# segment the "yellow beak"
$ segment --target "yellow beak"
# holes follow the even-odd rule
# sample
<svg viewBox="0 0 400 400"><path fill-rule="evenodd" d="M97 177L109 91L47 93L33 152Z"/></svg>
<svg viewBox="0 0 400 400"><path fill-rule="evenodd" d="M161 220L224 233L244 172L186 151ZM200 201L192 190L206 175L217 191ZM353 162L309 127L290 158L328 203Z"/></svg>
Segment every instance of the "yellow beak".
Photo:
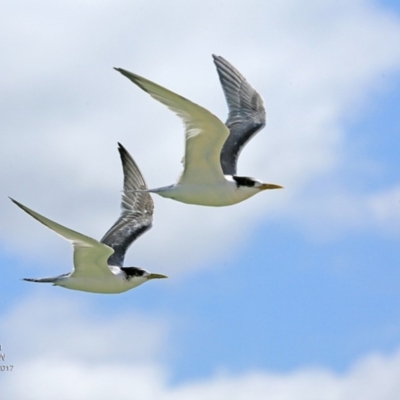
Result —
<svg viewBox="0 0 400 400"><path fill-rule="evenodd" d="M169 277L161 274L154 273L152 273L146 277L148 279L146 280L155 279L167 278Z"/></svg>
<svg viewBox="0 0 400 400"><path fill-rule="evenodd" d="M283 186L278 185L274 184L271 184L266 183L262 184L259 188L260 190L275 189L283 189Z"/></svg>

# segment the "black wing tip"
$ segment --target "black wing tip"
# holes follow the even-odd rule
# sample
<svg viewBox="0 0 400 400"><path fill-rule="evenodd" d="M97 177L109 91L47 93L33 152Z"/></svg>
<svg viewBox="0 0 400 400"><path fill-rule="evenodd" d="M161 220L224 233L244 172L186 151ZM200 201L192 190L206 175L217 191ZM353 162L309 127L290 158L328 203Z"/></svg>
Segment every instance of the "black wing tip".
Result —
<svg viewBox="0 0 400 400"><path fill-rule="evenodd" d="M26 206L21 203L10 197L9 197L11 201L15 204L21 209L34 218L45 225L46 227L47 225L39 219L34 215L35 213L34 211L30 209Z"/></svg>
<svg viewBox="0 0 400 400"><path fill-rule="evenodd" d="M118 146L118 149L121 154L121 151L127 153L128 153L127 149L119 142L117 142Z"/></svg>
<svg viewBox="0 0 400 400"><path fill-rule="evenodd" d="M233 68L236 70L236 68L227 60L223 57L215 54L212 54L213 60L216 66L223 66Z"/></svg>
<svg viewBox="0 0 400 400"><path fill-rule="evenodd" d="M214 63L217 68L222 67L223 65L230 64L221 56L217 56L219 55L212 54L213 59Z"/></svg>
<svg viewBox="0 0 400 400"><path fill-rule="evenodd" d="M221 56L217 55L213 53L212 56L214 60L215 61L222 60L227 61Z"/></svg>
<svg viewBox="0 0 400 400"><path fill-rule="evenodd" d="M135 74L132 73L127 70L126 70L122 68L114 67L114 70L118 71L120 73L129 79L133 80L134 79L136 78Z"/></svg>
<svg viewBox="0 0 400 400"><path fill-rule="evenodd" d="M137 168L135 169L139 169L134 160L132 156L128 150L119 142L117 142L118 144L118 150L120 154L121 160L123 164L130 162Z"/></svg>
<svg viewBox="0 0 400 400"><path fill-rule="evenodd" d="M235 67L228 61L221 56L215 56L213 53L214 63L221 83L225 92L228 88L233 85L233 90L238 90L240 85L245 84L249 85L251 87L248 83L246 78L242 75L236 67Z"/></svg>
<svg viewBox="0 0 400 400"><path fill-rule="evenodd" d="M141 76L124 69L114 67L115 70L119 72L128 79L139 87L144 91L150 94L149 90L148 89L143 83L144 82L151 83L149 84L158 85Z"/></svg>
<svg viewBox="0 0 400 400"><path fill-rule="evenodd" d="M123 166L129 163L133 164L134 167L138 170L140 175L141 175L140 171L133 158L127 149L119 142L118 143L118 150L120 154L121 159Z"/></svg>
<svg viewBox="0 0 400 400"><path fill-rule="evenodd" d="M25 206L21 203L14 199L9 196L9 199L16 205L20 208L25 211L27 211Z"/></svg>

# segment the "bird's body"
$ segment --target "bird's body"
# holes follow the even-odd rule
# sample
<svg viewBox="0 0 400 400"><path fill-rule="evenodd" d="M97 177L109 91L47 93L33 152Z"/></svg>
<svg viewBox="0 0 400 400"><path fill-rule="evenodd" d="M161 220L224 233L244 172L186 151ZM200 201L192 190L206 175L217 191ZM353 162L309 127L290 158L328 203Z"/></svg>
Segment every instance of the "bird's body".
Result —
<svg viewBox="0 0 400 400"><path fill-rule="evenodd" d="M209 206L226 206L235 204L247 199L263 190L282 188L278 185L264 183L255 178L236 176L236 170L237 158L242 148L265 124L265 112L260 95L250 86L242 75L223 58L214 56L216 65L229 107L229 116L226 125L214 115L204 108L163 87L140 76L123 69L115 68L121 73L157 100L165 105L177 114L184 122L186 133L184 165L184 169L176 184L148 190L150 192L185 203Z"/></svg>
<svg viewBox="0 0 400 400"><path fill-rule="evenodd" d="M49 283L70 289L104 294L121 293L131 289L151 279L167 277L164 275L152 273L137 267L122 267L126 251L134 240L152 227L153 204L150 194L145 192L137 192L136 189L146 189L147 187L139 169L130 155L120 144L119 148L124 172L124 189L121 205L122 211L120 217L100 241L96 240L65 227L39 214L18 202L11 199L18 206L34 218L67 240L71 242L74 251L73 256L74 268L72 272L53 277L34 279L29 278L23 279L30 282Z"/></svg>
<svg viewBox="0 0 400 400"><path fill-rule="evenodd" d="M150 274L142 270L144 274L143 276L134 276L126 274L120 267L113 266L109 267L112 276L107 273L103 275L98 273L90 274L82 276L73 272L54 277L34 279L26 278L23 280L31 282L52 283L57 286L61 286L68 289L95 293L114 294L125 292L140 285L148 280L145 275Z"/></svg>
<svg viewBox="0 0 400 400"><path fill-rule="evenodd" d="M207 182L203 183L194 183L190 182L183 184L179 182L174 185L149 190L150 192L158 194L163 197L177 200L184 203L218 207L236 204L249 198L259 192L260 190L258 185L262 185L262 182L249 178L226 175L220 182L213 184ZM244 182L248 183L245 186Z"/></svg>

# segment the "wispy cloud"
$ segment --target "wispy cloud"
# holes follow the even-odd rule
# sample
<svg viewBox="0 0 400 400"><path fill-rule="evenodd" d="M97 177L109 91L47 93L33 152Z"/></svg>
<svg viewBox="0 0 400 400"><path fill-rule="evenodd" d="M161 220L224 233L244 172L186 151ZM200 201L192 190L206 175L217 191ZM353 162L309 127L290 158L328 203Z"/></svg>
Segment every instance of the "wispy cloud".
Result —
<svg viewBox="0 0 400 400"><path fill-rule="evenodd" d="M381 398L388 400L397 400L400 394L400 351L390 355L370 354L360 359L346 372L338 374L324 368L301 368L289 373L278 373L262 370L251 370L240 373L221 372L217 370L214 375L201 380L171 385L169 379L173 372L169 366L168 357L173 357L173 348L177 343L167 334L171 321L148 318L135 312L117 312L115 317L98 317L92 304L42 296L25 298L1 322L3 352L7 354L7 363L15 365L11 373L2 372L0 379L3 396L8 399L52 399L56 397L62 399L78 398L83 400L116 398L121 399L144 398L151 400L215 399L244 400L249 398L275 400L315 399L344 400L359 398L370 400Z"/></svg>

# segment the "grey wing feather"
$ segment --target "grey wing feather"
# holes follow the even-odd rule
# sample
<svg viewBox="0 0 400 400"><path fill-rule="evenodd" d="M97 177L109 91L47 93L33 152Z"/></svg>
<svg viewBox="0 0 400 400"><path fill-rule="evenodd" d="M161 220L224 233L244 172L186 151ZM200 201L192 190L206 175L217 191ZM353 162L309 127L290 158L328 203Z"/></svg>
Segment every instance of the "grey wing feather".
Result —
<svg viewBox="0 0 400 400"><path fill-rule="evenodd" d="M224 174L229 175L236 175L237 164L237 160L242 149L249 140L260 130L265 126L266 114L263 101L260 95L247 81L242 74L227 61L223 58L219 56L213 55L214 62L216 66L220 81L228 104L229 112L226 124L230 131L230 134L225 143L221 152L221 164Z"/></svg>
<svg viewBox="0 0 400 400"><path fill-rule="evenodd" d="M147 189L146 183L138 167L129 152L119 143L119 151L123 167L124 179L123 193L121 203L121 214L119 218L103 237L101 242L113 248L115 252L108 258L108 265L119 266L123 266L125 254L130 245L142 234L151 228L152 224L154 204L150 194L145 192L136 192L132 190Z"/></svg>

